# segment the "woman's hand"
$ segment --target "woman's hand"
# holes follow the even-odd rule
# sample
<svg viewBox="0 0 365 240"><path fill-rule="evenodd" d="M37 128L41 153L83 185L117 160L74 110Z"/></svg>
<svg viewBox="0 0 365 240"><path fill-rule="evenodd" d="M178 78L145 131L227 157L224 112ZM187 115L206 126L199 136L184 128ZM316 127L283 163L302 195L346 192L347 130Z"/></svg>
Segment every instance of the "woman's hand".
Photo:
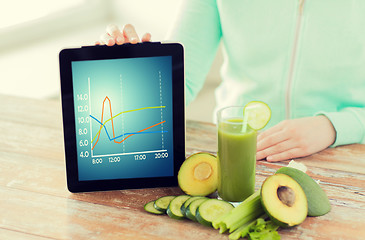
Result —
<svg viewBox="0 0 365 240"><path fill-rule="evenodd" d="M257 150L256 159L259 160L265 159L270 162L286 160L294 158L307 156L320 151L328 147L335 142L336 132L332 124L327 117L320 115L322 116L318 116L287 120L281 122L275 126L259 134L257 140Z"/></svg>
<svg viewBox="0 0 365 240"><path fill-rule="evenodd" d="M134 44L140 42L140 41L145 42L150 41L151 39L151 34L148 33L144 34L141 40L140 39L133 25L129 24L124 25L121 30L117 25L111 24L106 27L106 33L105 33L100 36L100 40L95 43L97 45L105 44L108 46L112 46L116 44L120 45L126 43L130 43Z"/></svg>

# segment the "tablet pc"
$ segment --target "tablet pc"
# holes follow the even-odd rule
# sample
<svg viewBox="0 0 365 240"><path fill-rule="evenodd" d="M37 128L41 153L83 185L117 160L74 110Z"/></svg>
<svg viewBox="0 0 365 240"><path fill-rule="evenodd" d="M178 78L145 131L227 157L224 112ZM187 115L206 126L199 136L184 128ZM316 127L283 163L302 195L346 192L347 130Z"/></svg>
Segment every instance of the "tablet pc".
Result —
<svg viewBox="0 0 365 240"><path fill-rule="evenodd" d="M112 47L104 46L89 46L62 50L59 55L63 122L67 183L69 191L78 192L172 186L177 186L177 173L182 163L185 159L184 72L183 49L181 45L176 43L167 43L149 42L145 43L116 45Z"/></svg>

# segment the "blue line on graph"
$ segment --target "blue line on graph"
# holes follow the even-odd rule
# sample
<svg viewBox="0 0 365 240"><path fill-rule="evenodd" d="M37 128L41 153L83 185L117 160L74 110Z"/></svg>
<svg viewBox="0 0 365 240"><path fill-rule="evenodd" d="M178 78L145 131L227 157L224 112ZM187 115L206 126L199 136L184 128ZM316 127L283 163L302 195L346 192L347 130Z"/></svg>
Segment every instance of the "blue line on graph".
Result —
<svg viewBox="0 0 365 240"><path fill-rule="evenodd" d="M151 131L137 132L125 133L113 138L110 138L109 134L105 126L106 125L103 125L103 123L98 120L98 119L91 115L88 115L104 127L104 129L110 141L112 141L116 139L120 138L126 135L137 134L141 134L158 133L165 133L169 131Z"/></svg>

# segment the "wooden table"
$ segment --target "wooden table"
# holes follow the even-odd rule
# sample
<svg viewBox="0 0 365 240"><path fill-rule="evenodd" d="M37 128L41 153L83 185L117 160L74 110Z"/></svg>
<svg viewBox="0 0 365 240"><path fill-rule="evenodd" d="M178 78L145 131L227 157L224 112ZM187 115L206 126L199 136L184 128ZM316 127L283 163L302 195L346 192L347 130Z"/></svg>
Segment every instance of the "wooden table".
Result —
<svg viewBox="0 0 365 240"><path fill-rule="evenodd" d="M0 95L0 239L153 239L228 239L228 235L221 235L215 230L187 220L180 221L171 219L167 216L156 216L144 212L143 205L149 201L165 195L182 194L178 188L162 188L71 194L66 188L65 166L63 144L62 123L60 105L59 101L36 100ZM283 239L365 239L365 145L350 145L323 151L315 155L297 160L306 164L310 176L321 181L321 185L328 195L332 206L331 212L324 216L307 218L300 226L279 231ZM187 155L200 151L216 152L216 143L215 126L211 124L187 121ZM262 161L257 163L257 189L264 179L289 162L273 163Z"/></svg>

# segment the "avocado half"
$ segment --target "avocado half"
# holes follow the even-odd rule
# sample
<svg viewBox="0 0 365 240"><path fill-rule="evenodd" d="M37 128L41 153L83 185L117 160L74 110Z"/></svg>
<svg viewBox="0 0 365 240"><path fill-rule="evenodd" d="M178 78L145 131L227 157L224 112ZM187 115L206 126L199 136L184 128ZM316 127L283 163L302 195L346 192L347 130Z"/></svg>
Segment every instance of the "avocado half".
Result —
<svg viewBox="0 0 365 240"><path fill-rule="evenodd" d="M265 211L276 224L282 227L290 227L298 225L303 222L306 218L308 210L307 199L305 194L302 188L295 180L288 176L284 174L274 174L266 179L262 185L261 190L261 199L262 205Z"/></svg>
<svg viewBox="0 0 365 240"><path fill-rule="evenodd" d="M326 194L319 184L316 183L310 176L303 172L297 169L289 167L282 167L275 173L279 173L287 175L291 177L300 184L306 195L308 203L308 216L319 216L323 215L327 213L331 210L331 206L328 198Z"/></svg>
<svg viewBox="0 0 365 240"><path fill-rule="evenodd" d="M200 152L192 155L185 160L183 164L182 164L178 173L178 183L182 191L189 195L194 196L206 196L213 193L217 190L218 183L217 164L217 158L212 154L204 152Z"/></svg>

